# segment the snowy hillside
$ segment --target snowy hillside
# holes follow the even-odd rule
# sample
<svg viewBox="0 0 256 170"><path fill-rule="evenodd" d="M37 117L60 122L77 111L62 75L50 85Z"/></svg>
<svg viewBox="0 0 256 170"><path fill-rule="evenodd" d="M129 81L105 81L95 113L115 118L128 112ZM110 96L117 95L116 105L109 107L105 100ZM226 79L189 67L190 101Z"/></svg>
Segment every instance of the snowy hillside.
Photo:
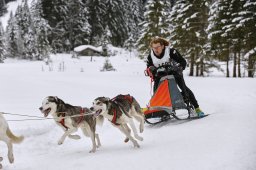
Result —
<svg viewBox="0 0 256 170"><path fill-rule="evenodd" d="M7 149L4 143L0 141L0 155L5 158L2 163L5 170L46 170L69 169L80 170L84 169L97 170L113 169L132 170L140 170L144 169L151 170L214 170L218 169L233 170L251 170L256 169L256 135L255 131L256 125L255 103L256 97L256 79L246 78L234 78L215 77L199 78L185 76L186 83L194 92L202 109L211 115L206 118L179 124L170 122L155 126L146 125L143 135L144 141L140 142L141 148L137 149L133 148L131 143L123 143L124 136L107 121L97 129L102 142L102 147L98 149L96 153L89 153L91 146L90 139L83 136L81 131L77 132L83 137L79 140L66 139L63 145L58 145L57 141L64 132L51 120L23 120L28 118L15 115L5 115L13 132L17 135L24 135L25 139L23 143L14 146L14 152L15 160L14 164L9 164L7 157ZM4 64L0 64L0 111L5 113L20 114L35 116L43 116L38 109L46 96L52 95L57 96L70 104L90 107L94 98L101 96L113 97L119 94L132 94L144 108L150 97L150 79L144 76L145 62L133 57L127 52L119 51L116 56L110 58L111 63L117 71L111 72L100 72L105 60L100 57L94 57L92 63L89 58L72 59L70 55L59 54L52 56L53 63L50 67L39 61L31 62L6 59ZM64 66L64 71L59 69Z"/></svg>

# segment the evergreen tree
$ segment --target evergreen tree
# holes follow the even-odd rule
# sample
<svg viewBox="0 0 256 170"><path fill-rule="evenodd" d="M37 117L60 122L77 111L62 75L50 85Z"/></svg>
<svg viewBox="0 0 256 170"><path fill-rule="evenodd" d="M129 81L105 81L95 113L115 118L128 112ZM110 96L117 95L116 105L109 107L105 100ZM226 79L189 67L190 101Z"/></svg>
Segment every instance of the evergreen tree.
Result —
<svg viewBox="0 0 256 170"><path fill-rule="evenodd" d="M124 10L128 12L124 13L126 14L125 19L126 19L126 23L128 30L129 42L132 38L134 43L136 38L137 39L138 39L140 31L141 28L137 26L141 23L143 19L143 2L140 0L126 0L128 1L124 1L125 5L124 4L125 8Z"/></svg>
<svg viewBox="0 0 256 170"><path fill-rule="evenodd" d="M74 47L80 45L84 44L88 44L90 40L89 37L91 33L91 27L88 21L88 11L85 2L82 0L53 0L49 2L48 0L42 0L42 7L44 15L43 15L46 20L48 20L49 24L51 27L51 32L49 32L48 38L55 53L56 52L67 52L72 51Z"/></svg>
<svg viewBox="0 0 256 170"><path fill-rule="evenodd" d="M148 52L149 44L151 40L151 38L156 36L160 36L165 38L169 36L168 26L165 22L167 18L164 17L166 17L168 12L164 10L166 10L165 1L155 0L148 0L148 1L145 7L146 9L144 15L144 21L139 25L142 29L141 28L140 36L137 41L136 43L138 47L138 49L142 58L144 58Z"/></svg>
<svg viewBox="0 0 256 170"><path fill-rule="evenodd" d="M217 5L216 12L216 16L214 21L210 21L210 22L214 22L214 26L213 27L212 26L210 31L212 44L212 49L215 53L219 60L227 62L226 63L226 77L230 77L229 65L230 59L231 50L232 33L230 29L229 30L231 23L232 25L231 15L230 2L226 0L220 0L222 1L217 2L216 7Z"/></svg>
<svg viewBox="0 0 256 170"><path fill-rule="evenodd" d="M231 19L231 24L228 26L231 37L231 45L230 49L232 53L233 61L233 77L241 77L241 56L242 50L244 47L243 42L244 36L244 30L242 26L239 23L241 19L241 12L243 11L243 7L245 3L245 0L232 0L230 4L230 8L231 16L230 21ZM238 72L238 76L237 74Z"/></svg>
<svg viewBox="0 0 256 170"><path fill-rule="evenodd" d="M23 56L22 56L24 59L28 59L35 60L38 53L36 47L35 33L33 29L33 24L31 15L30 10L27 3L27 0L23 0L21 8L21 11L19 19L20 22L18 23L20 31L21 31L21 41L23 41L24 47L23 51L22 52Z"/></svg>
<svg viewBox="0 0 256 170"><path fill-rule="evenodd" d="M92 30L89 39L89 44L96 45L100 45L100 42L102 38L106 24L103 19L103 15L104 17L107 13L106 4L105 5L105 0L89 0L87 5L88 5L89 16L88 20Z"/></svg>
<svg viewBox="0 0 256 170"><path fill-rule="evenodd" d="M89 12L87 8L83 2L81 1L83 0L77 0L77 2L70 0L69 10L69 25L68 29L69 35L69 39L71 43L71 50L75 49L74 48L74 47L85 44L89 44L90 39L89 37L92 31L88 19L88 14Z"/></svg>
<svg viewBox="0 0 256 170"><path fill-rule="evenodd" d="M33 26L36 38L36 48L38 52L37 56L36 57L37 60L41 60L45 58L49 58L49 55L51 50L50 45L48 39L48 35L50 28L50 27L47 22L44 18L42 18L43 13L42 12L42 1L40 0L33 0L31 6L31 13L33 20Z"/></svg>
<svg viewBox="0 0 256 170"><path fill-rule="evenodd" d="M4 63L3 62L5 58L5 44L4 33L2 23L0 20L0 63Z"/></svg>
<svg viewBox="0 0 256 170"><path fill-rule="evenodd" d="M255 1L251 0L246 0L245 4L243 6L243 11L240 13L242 18L241 17L240 23L242 26L245 33L244 35L245 41L244 40L245 43L244 50L246 54L245 55L246 60L247 58L248 64L247 63L248 70L248 77L253 77L255 73L256 67L256 34L255 29L256 21L256 17L255 13L256 9L256 5Z"/></svg>
<svg viewBox="0 0 256 170"><path fill-rule="evenodd" d="M52 38L52 44L51 44L54 51L55 52L66 52L72 48L70 48L71 44L71 43L68 38L69 37L67 28L69 25L68 20L69 22L68 15L68 11L67 4L66 0L53 0L53 4L54 8L53 10L53 14L56 14L56 16L54 16L52 20L54 21L54 26L52 26L52 34L50 35Z"/></svg>
<svg viewBox="0 0 256 170"><path fill-rule="evenodd" d="M7 11L6 3L5 0L0 0L0 16L3 16Z"/></svg>
<svg viewBox="0 0 256 170"><path fill-rule="evenodd" d="M105 24L104 25L108 26L110 33L111 31L111 35L110 39L113 45L116 46L123 46L123 44L128 37L128 29L125 20L125 9L124 5L125 5L123 0L106 0L106 4L107 12L105 16L103 16Z"/></svg>
<svg viewBox="0 0 256 170"><path fill-rule="evenodd" d="M182 0L177 0L175 5L173 7L170 18L173 24L171 34L171 38L173 46L181 51L189 61L190 65L190 71L189 75L192 76L196 73L196 76L203 76L204 71L207 71L205 65L205 53L207 38L206 30L207 26L207 22L209 6L208 0L192 0L188 1ZM194 68L197 70L194 72Z"/></svg>
<svg viewBox="0 0 256 170"><path fill-rule="evenodd" d="M6 50L7 52L6 57L14 58L19 56L19 43L18 45L19 32L16 18L14 17L12 12L11 11L10 16L8 22L8 24L6 30L6 46ZM19 7L18 8L19 10ZM18 13L18 10L17 11Z"/></svg>

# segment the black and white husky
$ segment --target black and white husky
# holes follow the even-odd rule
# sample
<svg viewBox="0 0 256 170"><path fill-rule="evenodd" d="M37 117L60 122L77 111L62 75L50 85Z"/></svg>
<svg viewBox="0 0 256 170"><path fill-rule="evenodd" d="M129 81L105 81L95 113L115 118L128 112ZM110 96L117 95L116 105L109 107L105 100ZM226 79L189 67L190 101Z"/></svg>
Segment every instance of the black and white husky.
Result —
<svg viewBox="0 0 256 170"><path fill-rule="evenodd" d="M85 108L78 106L73 106L64 102L64 101L54 96L48 96L43 100L42 105L39 109L44 115L46 117L50 114L52 115L56 123L64 130L64 134L61 137L58 142L59 145L63 144L64 141L67 136L73 139L80 139L80 135L72 135L72 133L76 132L80 127L85 136L90 137L92 141L92 150L91 148L90 153L96 152L96 148L101 146L100 140L98 135L96 132L96 117L92 115L92 113L89 108ZM98 118L97 117L99 125L101 122L102 124L103 118Z"/></svg>
<svg viewBox="0 0 256 170"><path fill-rule="evenodd" d="M7 122L3 116L3 115L0 111L0 140L5 142L7 144L8 150L8 158L10 163L12 163L14 162L13 147L13 143L15 143L17 144L22 142L24 138L23 136L19 136L19 137L14 135L11 131L9 127ZM0 162L1 162L3 158L1 156L0 158ZM0 163L0 169L2 165Z"/></svg>
<svg viewBox="0 0 256 170"><path fill-rule="evenodd" d="M140 133L142 133L144 129L144 115L141 110L141 108L139 104L135 99L135 98L129 95L119 95L114 98L110 99L106 97L99 97L94 100L93 105L90 109L95 112L96 117L97 116L101 115L108 119L110 122L122 132L124 133L126 137L125 142L132 141L134 147L140 147L138 143L133 137L131 134L131 128L132 130L135 138L138 140L142 141L144 139L143 138L139 136L133 120L134 120L134 117L139 123L139 129Z"/></svg>

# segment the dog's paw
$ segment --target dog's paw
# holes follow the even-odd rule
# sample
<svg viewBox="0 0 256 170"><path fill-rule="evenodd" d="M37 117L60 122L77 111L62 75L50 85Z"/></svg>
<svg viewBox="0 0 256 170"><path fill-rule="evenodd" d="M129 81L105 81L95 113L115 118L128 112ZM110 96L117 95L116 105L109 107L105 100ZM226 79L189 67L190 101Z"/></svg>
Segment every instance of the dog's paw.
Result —
<svg viewBox="0 0 256 170"><path fill-rule="evenodd" d="M144 130L144 127L141 123L140 128L140 132L141 134Z"/></svg>
<svg viewBox="0 0 256 170"><path fill-rule="evenodd" d="M129 140L129 138L127 136L124 141L126 144Z"/></svg>
<svg viewBox="0 0 256 170"><path fill-rule="evenodd" d="M63 140L59 140L58 143L58 145L62 145L63 144Z"/></svg>
<svg viewBox="0 0 256 170"><path fill-rule="evenodd" d="M143 141L143 137L141 137L137 135L136 134L135 138L141 141Z"/></svg>
<svg viewBox="0 0 256 170"><path fill-rule="evenodd" d="M14 158L13 154L8 154L8 158L10 163L13 163L14 162Z"/></svg>
<svg viewBox="0 0 256 170"><path fill-rule="evenodd" d="M140 145L136 142L134 142L134 148L140 148Z"/></svg>
<svg viewBox="0 0 256 170"><path fill-rule="evenodd" d="M78 135L69 135L68 137L72 139L78 140L82 138Z"/></svg>
<svg viewBox="0 0 256 170"><path fill-rule="evenodd" d="M95 153L96 152L96 148L93 148L93 149L88 152L90 153Z"/></svg>

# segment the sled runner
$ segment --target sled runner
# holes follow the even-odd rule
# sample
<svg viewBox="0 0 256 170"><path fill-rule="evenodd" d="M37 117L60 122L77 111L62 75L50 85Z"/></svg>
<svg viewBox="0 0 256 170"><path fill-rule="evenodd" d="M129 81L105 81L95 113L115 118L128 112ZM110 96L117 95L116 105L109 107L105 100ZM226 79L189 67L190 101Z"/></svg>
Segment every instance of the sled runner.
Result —
<svg viewBox="0 0 256 170"><path fill-rule="evenodd" d="M149 124L157 124L166 121L170 119L183 120L187 120L198 119L209 115L197 116L193 106L189 100L189 98L185 88L182 89L183 95L182 95L180 90L177 85L174 76L175 74L179 74L179 76L183 76L182 71L178 66L172 63L168 63L168 64L160 66L161 67L156 68L156 76L160 76L161 78L158 86L150 100L147 108L142 108L145 116L145 121ZM146 70L144 75L152 77L152 75L149 75ZM183 82L182 82L184 88L185 85L184 79L182 78Z"/></svg>

